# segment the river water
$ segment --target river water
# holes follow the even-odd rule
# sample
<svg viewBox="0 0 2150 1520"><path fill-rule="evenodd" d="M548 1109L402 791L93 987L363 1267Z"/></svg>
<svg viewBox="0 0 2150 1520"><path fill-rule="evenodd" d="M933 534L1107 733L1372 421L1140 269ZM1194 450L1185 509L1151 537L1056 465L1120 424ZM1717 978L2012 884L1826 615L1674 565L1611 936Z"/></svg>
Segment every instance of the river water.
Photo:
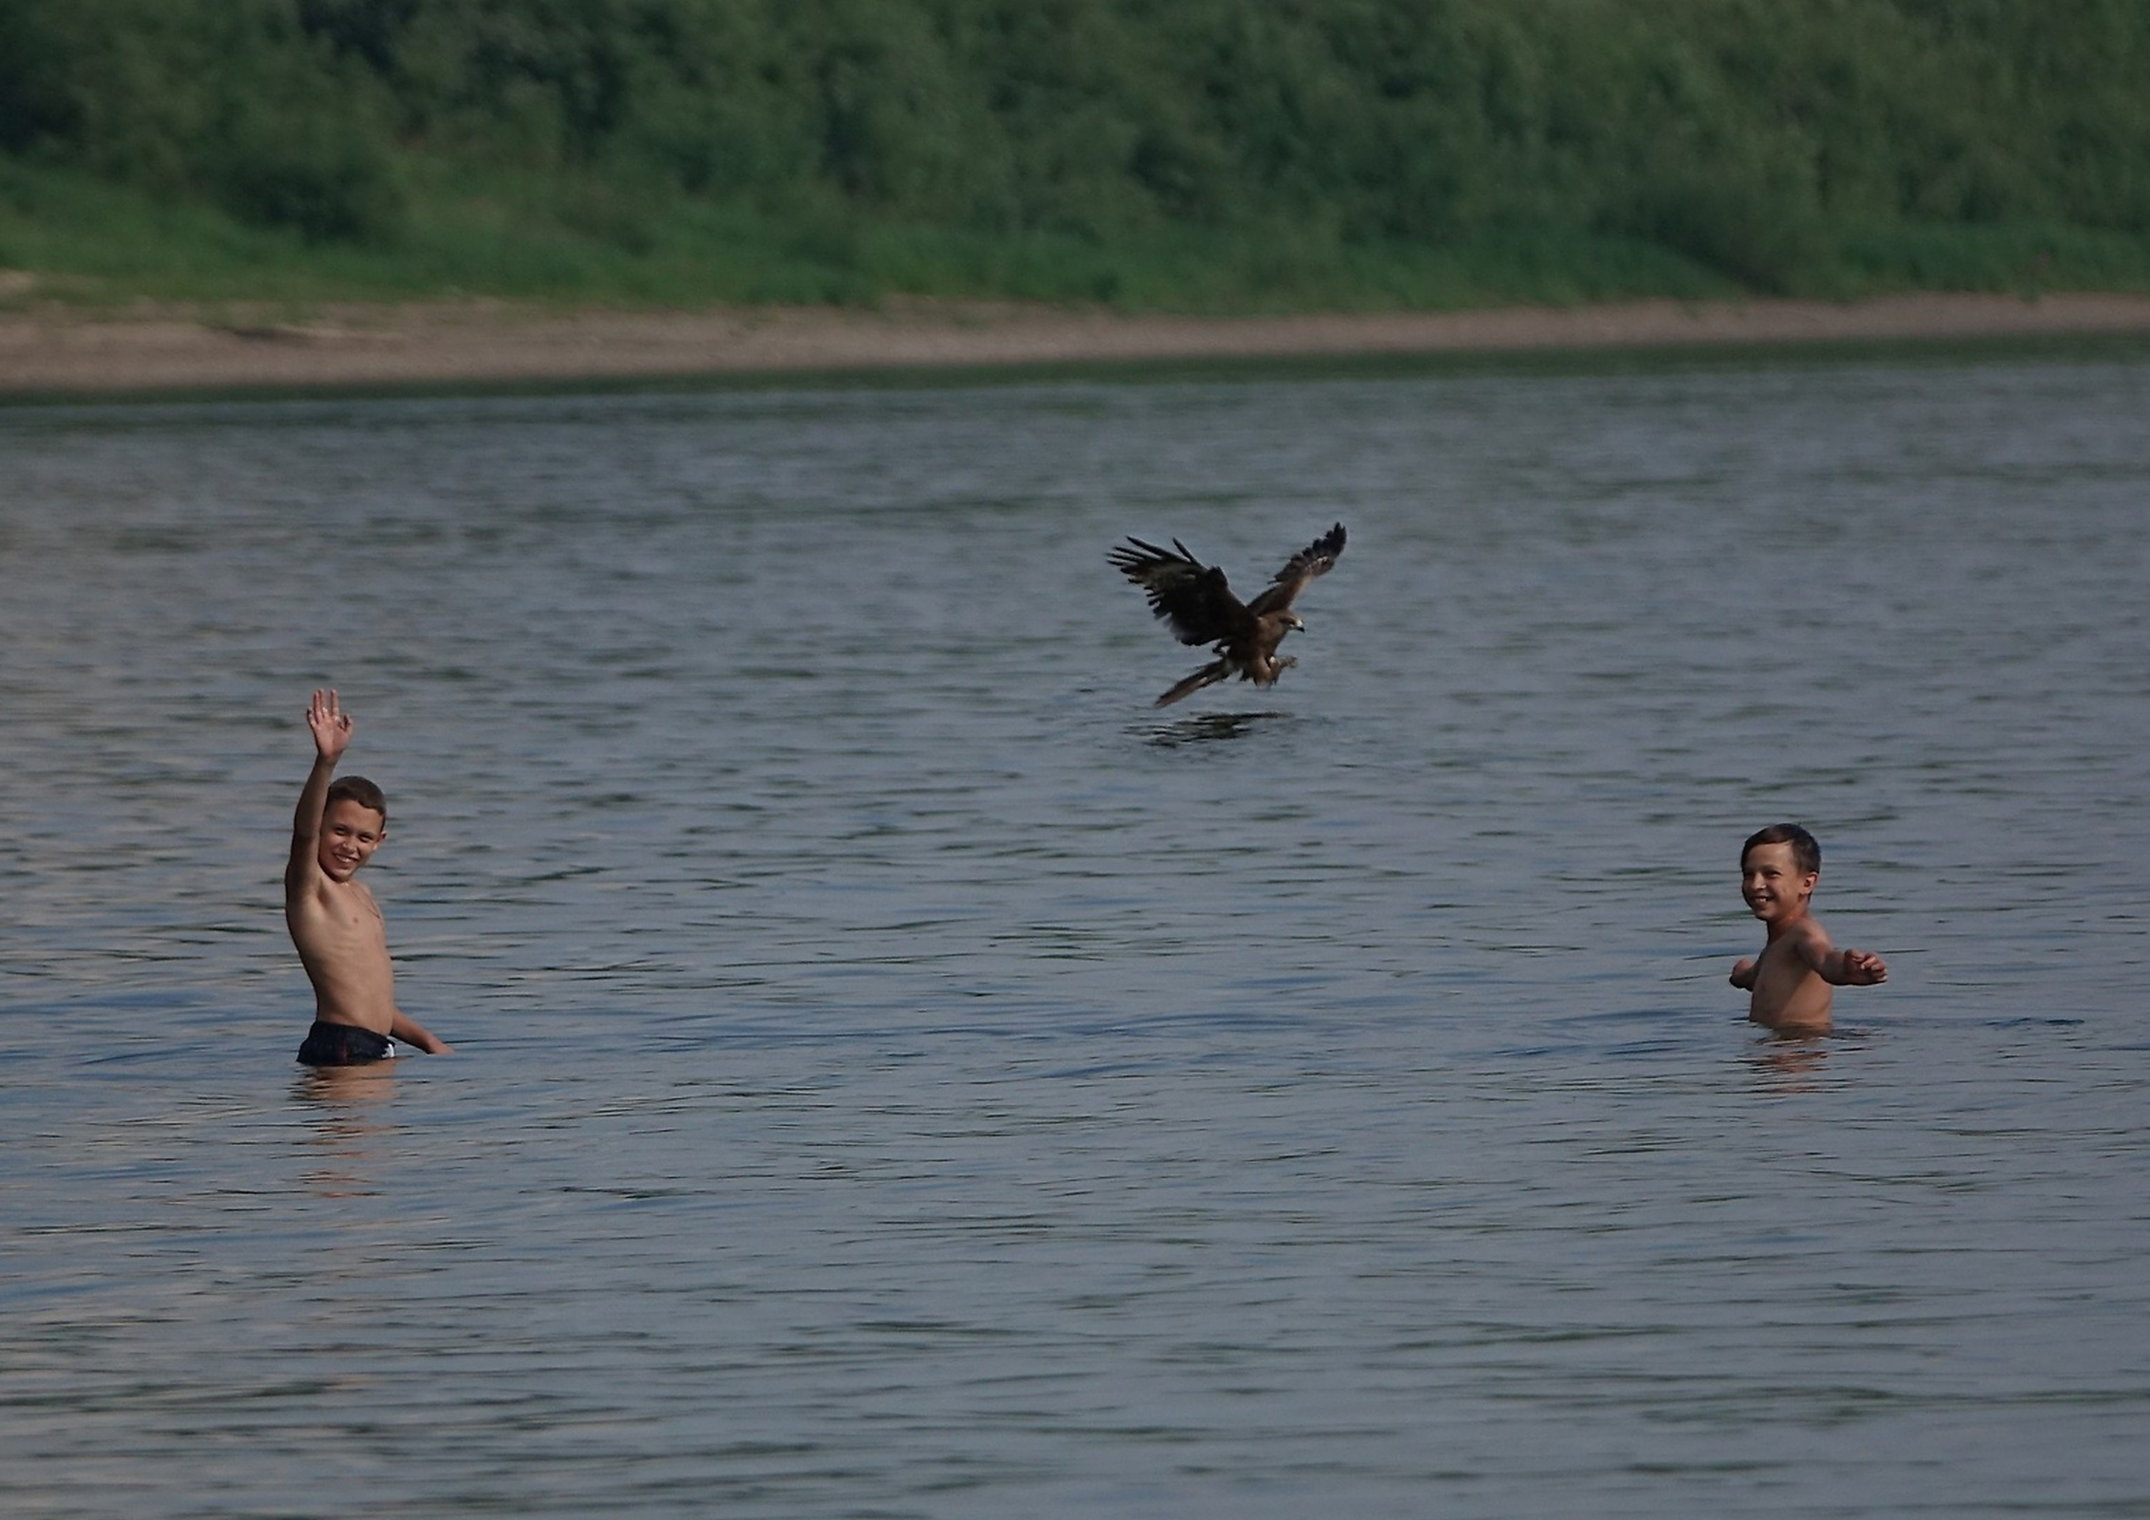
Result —
<svg viewBox="0 0 2150 1520"><path fill-rule="evenodd" d="M2150 969L2150 356L2135 350L1098 377L906 387L49 406L0 410L0 1511L27 1516L1693 1516L2150 1514L2150 1045L2143 988ZM406 1007L459 1050L336 1082L293 1066L311 1004L280 924L278 879L314 685L338 686L359 723L347 769L387 787L393 826L374 865ZM1338 570L1306 591L1284 681L1149 704L1192 665L1103 558L1121 535L1182 539L1247 591L1334 520L1352 535ZM1724 978L1761 940L1735 890L1738 841L1780 818L1805 821L1826 850L1817 908L1838 939L1888 957L1888 985L1840 991L1833 1039L1770 1042Z"/></svg>

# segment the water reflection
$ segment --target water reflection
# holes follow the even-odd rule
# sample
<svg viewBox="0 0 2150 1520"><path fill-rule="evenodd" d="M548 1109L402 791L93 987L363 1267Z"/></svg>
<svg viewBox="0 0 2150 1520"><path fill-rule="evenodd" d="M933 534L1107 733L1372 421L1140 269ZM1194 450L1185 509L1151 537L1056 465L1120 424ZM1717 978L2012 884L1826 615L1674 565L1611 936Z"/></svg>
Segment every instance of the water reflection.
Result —
<svg viewBox="0 0 2150 1520"><path fill-rule="evenodd" d="M1848 1075L1840 1063L1867 1050L1872 1042L1871 1029L1839 1026L1825 1035L1771 1032L1760 1034L1744 1054L1759 1091L1779 1095L1822 1091L1832 1056L1839 1061L1839 1075Z"/></svg>
<svg viewBox="0 0 2150 1520"><path fill-rule="evenodd" d="M1768 1034L1762 1037L1746 1054L1746 1060L1761 1091L1777 1096L1819 1091L1823 1068L1830 1055L1833 1035Z"/></svg>
<svg viewBox="0 0 2150 1520"><path fill-rule="evenodd" d="M1254 732L1258 725L1279 720L1288 720L1292 714L1280 711L1208 714L1189 717L1148 730L1146 737L1149 744L1162 748L1174 748L1243 738Z"/></svg>
<svg viewBox="0 0 2150 1520"><path fill-rule="evenodd" d="M370 1196L378 1192L381 1142L396 1129L378 1112L394 1098L395 1059L357 1066L307 1069L293 1081L292 1096L303 1108L311 1110L312 1126L299 1139L309 1165L300 1175L307 1187L325 1198Z"/></svg>

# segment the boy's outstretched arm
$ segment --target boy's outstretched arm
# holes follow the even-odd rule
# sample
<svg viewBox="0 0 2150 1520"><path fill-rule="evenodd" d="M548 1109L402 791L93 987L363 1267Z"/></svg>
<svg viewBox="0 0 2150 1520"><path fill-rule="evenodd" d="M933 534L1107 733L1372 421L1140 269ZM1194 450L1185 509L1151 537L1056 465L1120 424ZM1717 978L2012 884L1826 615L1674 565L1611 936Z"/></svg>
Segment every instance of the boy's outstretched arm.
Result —
<svg viewBox="0 0 2150 1520"><path fill-rule="evenodd" d="M1887 979L1887 969L1883 958L1873 953L1855 949L1848 949L1833 953L1832 958L1836 963L1832 968L1823 970L1825 979L1837 985L1861 986L1879 984Z"/></svg>
<svg viewBox="0 0 2150 1520"><path fill-rule="evenodd" d="M341 709L336 690L314 690L306 719L315 744L316 756L295 811L291 851L285 875L287 894L301 889L311 878L317 862L322 821L333 771L356 731L351 716Z"/></svg>
<svg viewBox="0 0 2150 1520"><path fill-rule="evenodd" d="M1812 930L1801 938L1799 946L1802 957L1815 972L1832 985L1874 985L1886 980L1887 968L1882 958L1873 953L1855 949L1838 950L1819 925L1813 925Z"/></svg>

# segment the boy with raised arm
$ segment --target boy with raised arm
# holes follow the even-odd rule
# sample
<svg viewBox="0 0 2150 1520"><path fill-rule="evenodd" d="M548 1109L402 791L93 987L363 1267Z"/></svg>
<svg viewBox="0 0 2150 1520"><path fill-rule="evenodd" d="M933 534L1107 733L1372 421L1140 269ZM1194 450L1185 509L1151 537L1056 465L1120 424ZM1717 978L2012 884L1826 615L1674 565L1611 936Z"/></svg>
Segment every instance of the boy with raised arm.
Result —
<svg viewBox="0 0 2150 1520"><path fill-rule="evenodd" d="M1807 1035L1831 1031L1832 987L1874 985L1887 979L1887 967L1880 956L1856 949L1836 950L1826 930L1808 911L1820 870L1820 848L1811 834L1797 824L1780 824L1761 829L1746 840L1741 856L1742 894L1751 912L1766 925L1765 945L1757 959L1741 959L1730 974L1731 985L1750 992L1749 1020L1781 1033Z"/></svg>
<svg viewBox="0 0 2150 1520"><path fill-rule="evenodd" d="M285 874L285 909L289 931L316 995L316 1018L296 1058L311 1067L358 1065L394 1056L393 1038L432 1055L452 1049L398 1009L394 1001L392 968L381 913L368 888L352 879L386 837L385 797L374 783L356 776L332 781L332 773L354 734L354 724L333 690L314 691L307 719L317 753L295 813L291 851Z"/></svg>

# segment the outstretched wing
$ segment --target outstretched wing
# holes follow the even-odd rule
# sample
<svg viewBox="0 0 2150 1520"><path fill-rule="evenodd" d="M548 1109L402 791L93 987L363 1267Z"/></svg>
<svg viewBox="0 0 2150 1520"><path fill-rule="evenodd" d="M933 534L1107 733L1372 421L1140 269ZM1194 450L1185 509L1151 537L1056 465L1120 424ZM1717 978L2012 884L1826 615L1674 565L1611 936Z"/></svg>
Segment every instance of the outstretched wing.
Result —
<svg viewBox="0 0 2150 1520"><path fill-rule="evenodd" d="M1248 606L1247 611L1256 617L1285 610L1308 583L1327 572L1341 555L1347 535L1342 524L1337 522L1327 533L1293 556L1276 575L1271 585L1264 589Z"/></svg>
<svg viewBox="0 0 2150 1520"><path fill-rule="evenodd" d="M1154 615L1169 624L1178 641L1191 645L1213 643L1245 628L1249 610L1229 591L1224 573L1219 568L1203 565L1176 538L1173 543L1176 554L1131 536L1126 544L1110 551L1109 562L1145 591Z"/></svg>

